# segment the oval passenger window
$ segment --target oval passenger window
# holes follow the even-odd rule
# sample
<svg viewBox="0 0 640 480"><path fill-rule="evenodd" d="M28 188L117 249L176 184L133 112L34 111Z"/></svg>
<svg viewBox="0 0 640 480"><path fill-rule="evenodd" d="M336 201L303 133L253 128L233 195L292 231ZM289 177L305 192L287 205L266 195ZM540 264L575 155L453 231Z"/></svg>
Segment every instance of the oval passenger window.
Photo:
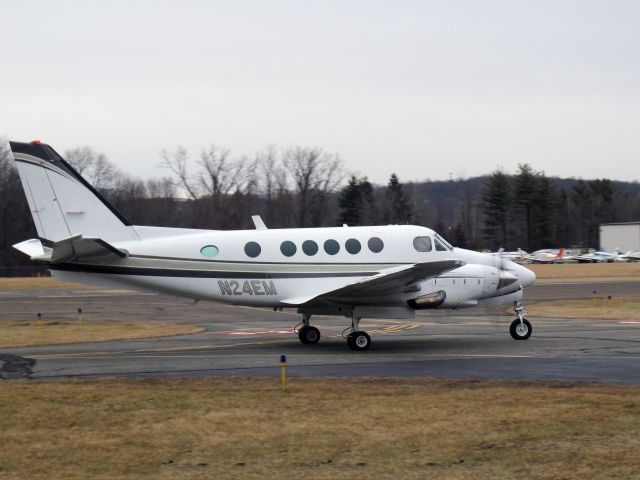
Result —
<svg viewBox="0 0 640 480"><path fill-rule="evenodd" d="M249 242L245 245L244 250L247 256L254 258L260 255L261 251L261 247L258 243L251 241L253 242Z"/></svg>
<svg viewBox="0 0 640 480"><path fill-rule="evenodd" d="M376 237L373 237L368 240L368 248L374 253L378 253L382 251L384 247L384 243L383 242L380 238Z"/></svg>
<svg viewBox="0 0 640 480"><path fill-rule="evenodd" d="M296 253L297 249L296 245L291 241L285 241L281 243L280 249L282 254L288 257L292 256Z"/></svg>
<svg viewBox="0 0 640 480"><path fill-rule="evenodd" d="M302 249L305 254L309 256L311 256L315 255L318 251L318 247L317 243L311 240L305 240L302 245Z"/></svg>
<svg viewBox="0 0 640 480"><path fill-rule="evenodd" d="M361 245L359 241L356 239L348 239L345 244L345 247L347 251L351 254L355 254L359 253L361 249Z"/></svg>
<svg viewBox="0 0 640 480"><path fill-rule="evenodd" d="M203 246L200 250L201 255L205 257L211 258L215 257L219 253L219 249L216 246L212 245Z"/></svg>
<svg viewBox="0 0 640 480"><path fill-rule="evenodd" d="M413 245L415 249L419 252L430 252L432 249L432 242L430 237L424 236L415 237L413 241Z"/></svg>
<svg viewBox="0 0 640 480"><path fill-rule="evenodd" d="M331 239L324 241L324 249L326 253L330 255L334 255L338 253L340 249L340 245L339 244L336 240Z"/></svg>

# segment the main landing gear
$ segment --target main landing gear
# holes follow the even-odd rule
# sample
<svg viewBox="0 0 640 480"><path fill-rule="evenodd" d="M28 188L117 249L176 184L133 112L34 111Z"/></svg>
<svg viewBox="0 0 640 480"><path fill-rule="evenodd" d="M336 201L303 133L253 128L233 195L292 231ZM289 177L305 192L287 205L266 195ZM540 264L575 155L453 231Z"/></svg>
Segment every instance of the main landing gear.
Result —
<svg viewBox="0 0 640 480"><path fill-rule="evenodd" d="M300 328L296 327L294 330L298 335L300 341L304 344L315 344L319 342L321 336L320 332L317 328L310 325L310 319L311 315L304 313L302 321Z"/></svg>
<svg viewBox="0 0 640 480"><path fill-rule="evenodd" d="M352 316L352 326L343 332L343 336L345 336L349 347L350 348L355 351L364 351L370 348L371 344L371 338L366 332L359 330L359 324L360 318Z"/></svg>
<svg viewBox="0 0 640 480"><path fill-rule="evenodd" d="M347 339L347 344L353 351L364 351L369 349L371 345L371 338L367 333L359 329L359 324L360 318L352 315L351 319L352 321L351 327L347 328L343 333L343 337ZM304 344L315 344L319 342L321 336L320 332L317 328L310 325L310 321L311 315L307 313L303 313L302 322L294 328L294 332L298 334L299 340Z"/></svg>
<svg viewBox="0 0 640 480"><path fill-rule="evenodd" d="M520 302L514 302L514 310L518 317L511 323L510 328L510 333L513 339L518 340L527 340L531 336L532 332L532 325L524 316L526 313L524 308Z"/></svg>

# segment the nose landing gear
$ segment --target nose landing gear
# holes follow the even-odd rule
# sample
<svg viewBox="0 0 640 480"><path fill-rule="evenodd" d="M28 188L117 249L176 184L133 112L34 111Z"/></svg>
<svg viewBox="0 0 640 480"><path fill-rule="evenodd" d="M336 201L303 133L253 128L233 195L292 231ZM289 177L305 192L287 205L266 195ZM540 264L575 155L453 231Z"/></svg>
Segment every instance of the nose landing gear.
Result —
<svg viewBox="0 0 640 480"><path fill-rule="evenodd" d="M514 302L514 310L518 317L511 323L510 328L510 334L514 340L527 340L531 336L532 332L532 324L523 316L527 313L524 308L520 302Z"/></svg>

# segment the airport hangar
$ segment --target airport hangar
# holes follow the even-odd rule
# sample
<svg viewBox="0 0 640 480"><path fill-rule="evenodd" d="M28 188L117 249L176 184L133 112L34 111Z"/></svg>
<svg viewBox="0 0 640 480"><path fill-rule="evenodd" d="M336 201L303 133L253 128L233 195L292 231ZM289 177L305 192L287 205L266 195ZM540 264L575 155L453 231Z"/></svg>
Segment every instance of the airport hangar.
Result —
<svg viewBox="0 0 640 480"><path fill-rule="evenodd" d="M604 224L600 225L600 250L610 252L617 250L623 252L640 250L640 221L636 222L614 223Z"/></svg>

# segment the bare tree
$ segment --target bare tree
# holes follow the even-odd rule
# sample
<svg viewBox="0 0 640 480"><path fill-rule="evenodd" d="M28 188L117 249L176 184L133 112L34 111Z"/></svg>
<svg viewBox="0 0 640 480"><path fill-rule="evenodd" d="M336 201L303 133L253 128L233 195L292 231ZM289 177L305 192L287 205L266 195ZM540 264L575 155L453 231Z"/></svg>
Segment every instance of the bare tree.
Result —
<svg viewBox="0 0 640 480"><path fill-rule="evenodd" d="M104 190L113 187L119 174L114 164L109 161L105 154L96 152L89 146L85 146L65 151L66 159L73 168L81 175L95 188Z"/></svg>
<svg viewBox="0 0 640 480"><path fill-rule="evenodd" d="M297 225L301 227L321 224L327 207L326 202L329 193L334 191L344 178L343 161L336 155L325 154L322 149L317 147L302 147L298 146L286 149L283 153L283 164L293 181L298 198L296 215Z"/></svg>
<svg viewBox="0 0 640 480"><path fill-rule="evenodd" d="M189 174L188 167L188 162L189 156L187 150L182 146L178 146L173 153L163 149L160 153L161 158L160 167L168 169L174 178L171 180L174 186L186 192L192 200L197 201L199 196L195 184L196 180Z"/></svg>
<svg viewBox="0 0 640 480"><path fill-rule="evenodd" d="M288 193L287 184L287 175L280 163L278 151L275 145L272 144L267 146L264 150L258 152L255 157L256 173L256 180L258 184L258 190L265 198L265 220L271 225L276 219L278 224L282 225L283 217L287 217L285 208L279 208L285 200L285 192Z"/></svg>
<svg viewBox="0 0 640 480"><path fill-rule="evenodd" d="M176 195L176 186L169 177L163 177L159 179L154 179L154 178L147 180L146 185L147 194L149 198L156 198L173 199Z"/></svg>
<svg viewBox="0 0 640 480"><path fill-rule="evenodd" d="M207 148L203 149L199 163L201 168L197 176L199 184L206 194L218 198L231 193L234 191L245 192L251 188L254 180L254 162L249 161L246 157L235 159L230 158L230 150L220 148L213 144Z"/></svg>

